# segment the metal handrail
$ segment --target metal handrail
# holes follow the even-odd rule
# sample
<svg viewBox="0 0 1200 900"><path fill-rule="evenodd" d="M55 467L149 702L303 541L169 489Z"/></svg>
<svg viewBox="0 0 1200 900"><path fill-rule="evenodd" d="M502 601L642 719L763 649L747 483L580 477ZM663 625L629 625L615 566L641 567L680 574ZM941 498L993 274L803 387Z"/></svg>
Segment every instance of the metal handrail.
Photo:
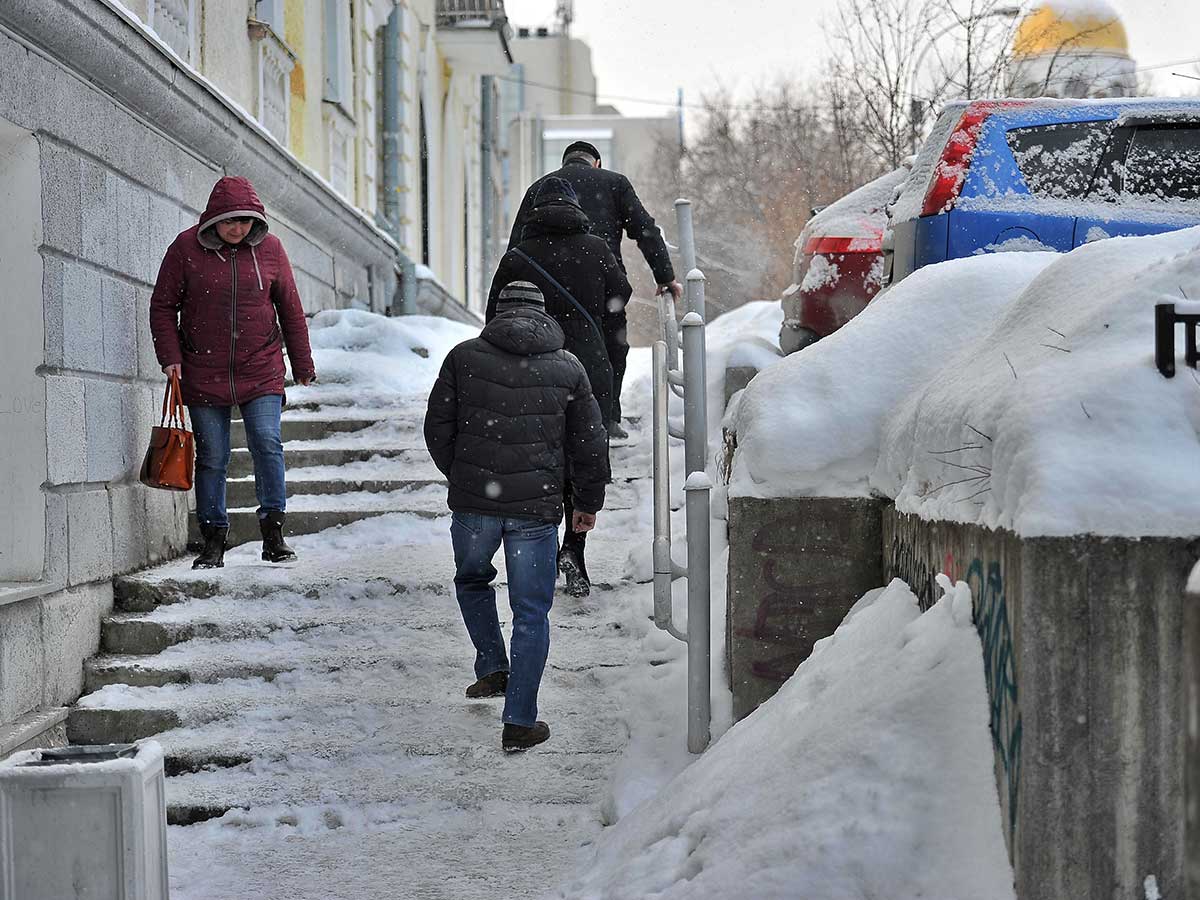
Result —
<svg viewBox="0 0 1200 900"><path fill-rule="evenodd" d="M654 343L652 356L654 503L654 619L656 626L688 645L688 751L702 753L710 741L711 703L711 609L710 506L711 482L706 470L708 454L704 276L694 266L687 274L686 294L688 311L680 324L675 322L673 301L669 298L659 303L661 339ZM684 438L687 560L686 568L677 564L672 557L669 440L672 436ZM681 577L688 580L688 626L683 632L673 624L672 584ZM684 424L682 435L672 426L669 417L670 391L681 387L684 401ZM692 247L690 204L679 200L675 208L687 210L686 224L680 215L681 234L686 231L689 237L680 244ZM677 323L682 329L682 369L678 368L677 348L673 353L670 342Z"/></svg>

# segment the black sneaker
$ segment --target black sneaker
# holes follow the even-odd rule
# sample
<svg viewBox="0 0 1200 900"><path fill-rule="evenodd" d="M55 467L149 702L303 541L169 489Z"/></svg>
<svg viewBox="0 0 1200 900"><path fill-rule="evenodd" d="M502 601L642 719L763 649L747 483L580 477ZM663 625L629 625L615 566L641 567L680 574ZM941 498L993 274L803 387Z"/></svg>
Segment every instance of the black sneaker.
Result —
<svg viewBox="0 0 1200 900"><path fill-rule="evenodd" d="M550 733L548 725L542 721L538 721L532 726L524 726L508 723L503 726L502 739L502 746L505 752L516 752L526 750L548 740Z"/></svg>
<svg viewBox="0 0 1200 900"><path fill-rule="evenodd" d="M465 697L472 699L479 699L505 695L509 676L508 671L497 671L484 676L466 688Z"/></svg>
<svg viewBox="0 0 1200 900"><path fill-rule="evenodd" d="M612 421L607 424L607 430L611 440L625 440L629 438L629 434L621 425L618 421Z"/></svg>
<svg viewBox="0 0 1200 900"><path fill-rule="evenodd" d="M591 587L590 581L582 555L579 551L573 548L565 547L558 554L558 570L566 580L565 591L567 595L576 598L583 598L589 596Z"/></svg>

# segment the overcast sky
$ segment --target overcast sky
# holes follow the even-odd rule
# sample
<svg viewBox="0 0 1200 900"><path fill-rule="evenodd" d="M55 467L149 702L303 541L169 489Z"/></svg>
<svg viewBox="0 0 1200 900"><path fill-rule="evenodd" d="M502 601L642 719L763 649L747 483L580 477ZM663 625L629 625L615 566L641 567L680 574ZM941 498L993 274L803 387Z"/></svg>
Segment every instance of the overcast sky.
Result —
<svg viewBox="0 0 1200 900"><path fill-rule="evenodd" d="M825 52L820 22L836 8L836 0L591 0L576 0L576 23L572 33L590 44L602 102L611 102L627 115L653 115L667 107L616 100L617 96L656 99L673 104L677 87L683 86L686 100L695 101L721 83L741 93L785 75L800 78L818 73ZM1109 0L1122 16L1138 66L1150 66L1200 57L1200 8L1195 0ZM507 14L514 27L552 25L556 0L506 0ZM1163 93L1194 93L1200 83L1171 77L1169 67L1155 71L1157 89ZM1185 69L1196 75L1195 66Z"/></svg>

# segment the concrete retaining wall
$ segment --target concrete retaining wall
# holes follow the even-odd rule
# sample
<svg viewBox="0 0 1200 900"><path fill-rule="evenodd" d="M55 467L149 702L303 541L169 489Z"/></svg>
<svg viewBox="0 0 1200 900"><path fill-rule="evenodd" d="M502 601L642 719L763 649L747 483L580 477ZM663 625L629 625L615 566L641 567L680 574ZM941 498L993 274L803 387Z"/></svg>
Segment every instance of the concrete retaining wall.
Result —
<svg viewBox="0 0 1200 900"><path fill-rule="evenodd" d="M989 698L995 769L1004 832L1014 866L1017 895L1023 898L1142 898L1146 876L1153 875L1163 897L1184 897L1185 865L1190 867L1194 900L1200 877L1200 634L1200 601L1185 602L1185 577L1200 555L1200 541L1183 539L1031 538L962 524L921 521L881 502L820 499L758 500L730 500L729 660L736 717L751 711L808 656L815 641L832 633L858 595L897 576L907 580L926 609L939 594L934 577L941 571L972 586ZM1190 829L1191 859L1185 864L1185 819ZM1185 771L1193 789L1185 805Z"/></svg>
<svg viewBox="0 0 1200 900"><path fill-rule="evenodd" d="M831 634L860 595L884 582L880 512L881 500L812 498L789 500L766 500L737 497L729 500L730 555L728 572L727 661L733 691L735 719L741 719L773 694L811 652L814 642Z"/></svg>
<svg viewBox="0 0 1200 900"><path fill-rule="evenodd" d="M189 495L145 490L136 479L146 439L161 402L162 379L148 330L148 302L161 257L175 234L195 223L213 184L222 174L242 174L254 181L292 261L307 311L357 304L381 311L393 300L396 247L382 232L199 80L183 71L128 22L99 0L6 0L0 4L0 132L12 145L36 148L33 177L10 164L0 166L0 180L22 178L40 198L40 210L5 208L10 232L36 235L33 246L42 267L35 284L15 283L6 268L4 284L24 301L33 295L32 315L40 318L34 359L0 354L0 386L22 384L34 373L39 384L22 391L21 417L4 417L45 443L43 474L26 477L9 457L0 471L9 483L38 489L0 495L44 506L44 526L31 515L4 511L44 536L44 554L36 539L21 548L33 562L11 579L0 570L0 727L29 719L27 712L72 701L80 691L83 660L98 650L98 620L111 606L111 578L178 553L185 544ZM20 194L0 187L0 198Z"/></svg>
<svg viewBox="0 0 1200 900"><path fill-rule="evenodd" d="M1186 724L1185 751L1186 758L1185 779L1186 811L1185 838L1185 874L1188 900L1200 900L1200 591L1190 591L1185 599L1184 620L1184 650L1186 706L1184 720Z"/></svg>

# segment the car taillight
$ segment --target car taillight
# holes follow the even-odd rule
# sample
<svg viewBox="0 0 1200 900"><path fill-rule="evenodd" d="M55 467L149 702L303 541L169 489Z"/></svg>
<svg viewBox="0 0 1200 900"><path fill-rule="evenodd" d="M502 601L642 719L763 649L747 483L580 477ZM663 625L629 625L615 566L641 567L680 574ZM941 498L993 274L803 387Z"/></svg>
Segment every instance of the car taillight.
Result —
<svg viewBox="0 0 1200 900"><path fill-rule="evenodd" d="M990 115L1008 104L993 102L975 102L967 107L946 144L936 167L925 197L921 216L936 215L950 209L958 197L965 179L984 123Z"/></svg>
<svg viewBox="0 0 1200 900"><path fill-rule="evenodd" d="M817 237L811 238L804 244L803 253L811 255L832 255L849 253L878 252L881 248L881 236L875 237L858 237L854 238L840 237Z"/></svg>

